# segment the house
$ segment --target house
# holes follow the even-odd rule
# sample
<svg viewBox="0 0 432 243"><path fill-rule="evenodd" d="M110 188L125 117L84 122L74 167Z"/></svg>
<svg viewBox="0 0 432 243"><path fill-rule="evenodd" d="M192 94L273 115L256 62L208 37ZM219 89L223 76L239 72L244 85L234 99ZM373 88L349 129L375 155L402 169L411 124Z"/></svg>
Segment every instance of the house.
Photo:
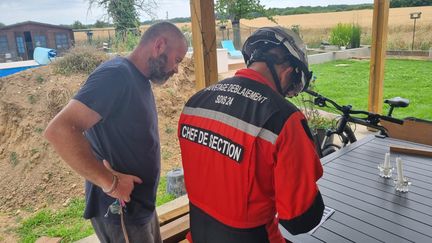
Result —
<svg viewBox="0 0 432 243"><path fill-rule="evenodd" d="M33 52L36 47L42 47L54 49L59 53L68 49L73 45L74 41L73 29L66 27L30 21L5 26L0 28L0 62L13 61L29 60L33 59Z"/></svg>

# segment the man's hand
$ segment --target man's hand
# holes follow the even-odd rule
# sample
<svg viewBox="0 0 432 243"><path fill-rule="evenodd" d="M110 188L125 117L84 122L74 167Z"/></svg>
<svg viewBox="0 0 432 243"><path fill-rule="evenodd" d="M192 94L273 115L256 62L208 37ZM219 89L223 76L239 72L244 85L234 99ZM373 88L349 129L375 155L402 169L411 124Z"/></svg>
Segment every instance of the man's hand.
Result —
<svg viewBox="0 0 432 243"><path fill-rule="evenodd" d="M140 184L143 182L142 181L139 177L118 172L112 169L109 162L105 160L102 161L104 165L110 172L118 177L118 184L114 191L108 194L110 196L114 198L128 202L130 201L130 195L132 192L134 188L134 183Z"/></svg>

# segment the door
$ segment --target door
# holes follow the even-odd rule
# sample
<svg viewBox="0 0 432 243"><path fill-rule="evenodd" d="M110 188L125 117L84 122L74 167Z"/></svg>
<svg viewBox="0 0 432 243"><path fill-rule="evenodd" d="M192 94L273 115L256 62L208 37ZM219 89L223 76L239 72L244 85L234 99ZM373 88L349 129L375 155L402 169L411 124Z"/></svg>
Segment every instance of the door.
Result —
<svg viewBox="0 0 432 243"><path fill-rule="evenodd" d="M22 60L26 60L28 59L27 56L25 44L24 37L21 33L15 33L15 39L16 43L17 51L18 56L21 57Z"/></svg>
<svg viewBox="0 0 432 243"><path fill-rule="evenodd" d="M31 35L30 31L26 31L25 30L24 35L26 46L26 50L29 61L33 59L33 53L34 49Z"/></svg>

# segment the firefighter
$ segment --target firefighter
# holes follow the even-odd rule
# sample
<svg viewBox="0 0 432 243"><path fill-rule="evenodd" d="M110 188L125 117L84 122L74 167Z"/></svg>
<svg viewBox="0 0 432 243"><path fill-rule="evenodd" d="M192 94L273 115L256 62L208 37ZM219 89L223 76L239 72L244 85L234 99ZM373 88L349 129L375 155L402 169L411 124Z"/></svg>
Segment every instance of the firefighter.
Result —
<svg viewBox="0 0 432 243"><path fill-rule="evenodd" d="M322 176L323 170L318 156L305 118L300 110L285 98L297 95L307 88L312 75L308 68L307 57L303 43L294 32L277 27L265 27L257 30L245 42L242 52L247 68L238 70L234 76L221 81L200 91L188 100L182 112L179 122L178 130L186 188L190 202L190 233L187 238L195 243L232 242L247 243L252 242L286 242L278 228L279 223L292 234L298 234L310 231L320 222L324 208L323 200L316 182Z"/></svg>

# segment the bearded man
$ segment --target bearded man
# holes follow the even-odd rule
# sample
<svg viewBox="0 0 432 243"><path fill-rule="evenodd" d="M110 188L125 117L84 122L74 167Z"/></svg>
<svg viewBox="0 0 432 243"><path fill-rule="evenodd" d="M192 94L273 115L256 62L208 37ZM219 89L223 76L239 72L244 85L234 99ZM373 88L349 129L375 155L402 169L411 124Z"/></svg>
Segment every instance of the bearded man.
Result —
<svg viewBox="0 0 432 243"><path fill-rule="evenodd" d="M138 45L128 57L117 57L102 64L91 73L84 85L60 113L55 116L46 129L44 135L62 158L69 166L86 179L86 205L84 217L90 219L100 242L161 242L158 220L155 210L155 201L160 172L160 144L158 132L157 112L150 82L161 84L178 71L178 66L186 54L187 42L181 31L173 23L161 22L150 26L143 35Z"/></svg>

